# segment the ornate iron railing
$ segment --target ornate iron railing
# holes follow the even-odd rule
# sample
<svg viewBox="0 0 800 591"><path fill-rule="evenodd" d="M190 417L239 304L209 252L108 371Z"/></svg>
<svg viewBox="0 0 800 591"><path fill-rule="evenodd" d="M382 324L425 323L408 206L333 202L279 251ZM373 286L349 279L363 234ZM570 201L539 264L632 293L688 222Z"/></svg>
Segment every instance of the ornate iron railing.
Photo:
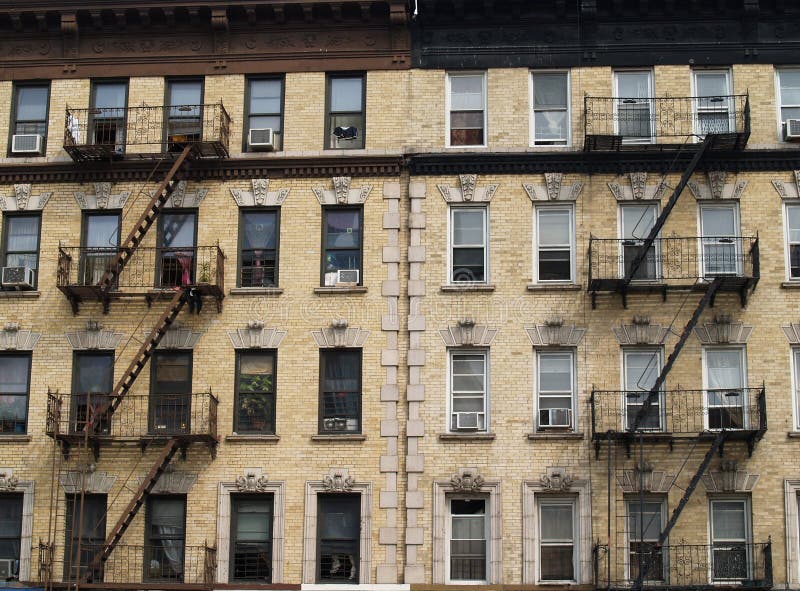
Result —
<svg viewBox="0 0 800 591"><path fill-rule="evenodd" d="M766 430L765 387L755 388L723 389L698 389L692 390L680 389L664 390L659 394L640 421L637 430L645 433L694 434L717 430L762 432ZM590 398L591 410L592 434L594 438L603 438L609 433L631 433L637 416L649 394L647 391L623 391L593 390Z"/></svg>
<svg viewBox="0 0 800 591"><path fill-rule="evenodd" d="M90 438L190 437L205 437L215 440L217 436L218 398L209 391L199 393L136 395L127 393L115 413L108 412L111 396L98 393L60 395L49 393L46 426L48 436L61 438L82 439L88 433Z"/></svg>
<svg viewBox="0 0 800 591"><path fill-rule="evenodd" d="M584 116L585 136L614 136L622 138L623 142L638 143L661 143L666 140L683 141L691 137L703 137L709 134L740 134L745 135L750 133L750 115L749 96L745 94L698 97L605 97L585 96L584 101Z"/></svg>
<svg viewBox="0 0 800 591"><path fill-rule="evenodd" d="M768 590L773 584L771 541L764 543L744 543L730 542L700 545L680 544L658 546L653 543L632 543L628 546L610 547L598 544L594 550L595 586L599 589L630 589L636 579L640 569L648 565L644 582L644 588L695 589L716 588L721 585L729 584L738 588Z"/></svg>

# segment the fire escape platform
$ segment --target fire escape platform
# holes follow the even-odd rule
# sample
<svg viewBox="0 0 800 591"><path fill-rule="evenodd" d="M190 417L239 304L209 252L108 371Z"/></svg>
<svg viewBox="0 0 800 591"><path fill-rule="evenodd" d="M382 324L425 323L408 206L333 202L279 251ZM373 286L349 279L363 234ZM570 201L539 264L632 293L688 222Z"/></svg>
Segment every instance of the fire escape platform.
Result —
<svg viewBox="0 0 800 591"><path fill-rule="evenodd" d="M625 291L629 293L657 293L661 294L671 291L688 291L702 293L707 291L713 280L705 279L691 281L687 280L649 281L632 281L626 284L625 279L609 278L593 278L588 284L587 292L607 292L611 293ZM720 276L721 280L718 291L739 293L752 291L760 279L756 277L736 276Z"/></svg>
<svg viewBox="0 0 800 591"><path fill-rule="evenodd" d="M700 142L693 141L677 142L666 142L660 141L648 143L633 141L623 135L586 134L584 145L584 151L589 152L664 152L691 151L699 148ZM713 151L736 151L743 150L749 141L750 131L745 132L709 134L711 141L707 149Z"/></svg>

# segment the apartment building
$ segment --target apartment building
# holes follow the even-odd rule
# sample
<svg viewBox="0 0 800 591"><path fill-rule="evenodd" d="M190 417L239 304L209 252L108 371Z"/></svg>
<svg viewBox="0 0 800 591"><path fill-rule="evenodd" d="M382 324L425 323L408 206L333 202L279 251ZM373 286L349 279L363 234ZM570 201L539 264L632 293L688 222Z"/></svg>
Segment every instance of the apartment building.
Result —
<svg viewBox="0 0 800 591"><path fill-rule="evenodd" d="M0 159L0 319L0 577L14 586L54 589L364 589L377 590L596 588L768 589L800 587L800 452L800 322L795 294L800 286L800 8L778 1L728 0L705 4L556 0L538 3L379 0L99 2L31 0L24 7L0 0L0 120L8 129L6 155Z"/></svg>

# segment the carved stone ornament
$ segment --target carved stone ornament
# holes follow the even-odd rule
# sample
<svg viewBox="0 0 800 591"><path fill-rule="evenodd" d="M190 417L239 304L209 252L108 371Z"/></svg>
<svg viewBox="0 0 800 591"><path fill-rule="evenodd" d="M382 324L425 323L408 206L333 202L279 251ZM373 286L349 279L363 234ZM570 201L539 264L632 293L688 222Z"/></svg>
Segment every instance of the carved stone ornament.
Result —
<svg viewBox="0 0 800 591"><path fill-rule="evenodd" d="M268 482L266 474L262 473L261 469L255 468L246 468L243 475L236 478L236 486L239 492L261 493L267 491Z"/></svg>
<svg viewBox="0 0 800 591"><path fill-rule="evenodd" d="M36 196L32 195L32 184L15 184L13 187L13 195L9 196L0 196L0 210L9 212L14 211L42 211L52 195L52 192L44 192Z"/></svg>
<svg viewBox="0 0 800 591"><path fill-rule="evenodd" d="M438 188L444 200L449 203L468 202L482 202L487 203L491 201L498 187L498 184L491 184L481 187L477 187L477 175L473 174L463 174L459 176L459 187L453 187L442 184L437 185Z"/></svg>
<svg viewBox="0 0 800 591"><path fill-rule="evenodd" d="M793 181L788 183L778 179L772 180L772 184L782 199L800 199L800 170L795 170L793 173Z"/></svg>
<svg viewBox="0 0 800 591"><path fill-rule="evenodd" d="M168 468L159 478L152 490L152 494L188 494L198 477L197 474L183 471L172 470L170 465ZM140 485L142 479L138 479Z"/></svg>
<svg viewBox="0 0 800 591"><path fill-rule="evenodd" d="M545 184L523 183L523 188L533 202L541 202L562 201L573 202L577 200L582 191L584 184L582 181L577 181L567 185L563 185L563 173L544 173Z"/></svg>
<svg viewBox="0 0 800 591"><path fill-rule="evenodd" d="M329 327L318 330L311 331L312 336L319 348L357 347L363 347L366 340L370 332L359 328L353 328L349 327L347 321L343 319L336 319L331 322Z"/></svg>
<svg viewBox="0 0 800 591"><path fill-rule="evenodd" d="M0 468L0 492L7 492L14 491L19 483L19 481L17 477L13 475L13 470L10 468Z"/></svg>
<svg viewBox="0 0 800 591"><path fill-rule="evenodd" d="M2 331L0 331L0 350L33 350L41 336L41 333L36 333L29 330L24 330L20 329L19 324L11 322L5 324Z"/></svg>
<svg viewBox="0 0 800 591"><path fill-rule="evenodd" d="M634 316L631 324L628 324L617 327L612 327L612 331L619 342L622 346L633 345L663 345L669 333L669 328L658 324L651 324L650 319L645 316Z"/></svg>
<svg viewBox="0 0 800 591"><path fill-rule="evenodd" d="M86 329L79 331L66 333L65 335L72 349L77 350L111 350L116 349L124 336L124 333L111 330L103 330L101 325L96 321L89 320L86 324Z"/></svg>
<svg viewBox="0 0 800 591"><path fill-rule="evenodd" d="M265 328L264 322L259 320L251 320L245 328L229 331L227 333L235 349L261 348L270 349L277 349L280 345L287 334L287 330L280 330L276 328Z"/></svg>
<svg viewBox="0 0 800 591"><path fill-rule="evenodd" d="M189 193L187 190L188 181L178 181L175 189L167 200L164 206L166 208L195 208L199 207L201 203L207 195L209 190L208 188L198 188L195 192ZM155 190L150 192L151 197L155 195Z"/></svg>
<svg viewBox="0 0 800 591"><path fill-rule="evenodd" d="M796 323L792 323L781 326L782 329L788 340L791 345L800 345L800 322Z"/></svg>
<svg viewBox="0 0 800 591"><path fill-rule="evenodd" d="M165 333L158 345L158 349L193 349L204 332L195 331L177 324L172 324ZM149 332L145 334L149 335Z"/></svg>
<svg viewBox="0 0 800 591"><path fill-rule="evenodd" d="M613 181L608 183L608 187L617 201L661 200L669 187L665 178L661 178L655 183L647 184L648 174L645 172L631 172L624 176L619 180Z"/></svg>
<svg viewBox="0 0 800 591"><path fill-rule="evenodd" d="M251 179L252 187L252 191L231 188L230 191L236 203L240 207L265 206L273 207L282 205L289 194L290 188L283 188L276 191L269 191L269 179L265 178Z"/></svg>
<svg viewBox="0 0 800 591"><path fill-rule="evenodd" d="M660 470L655 470L653 465L648 462L637 463L632 469L623 469L621 473L616 478L617 483L624 492L629 493L639 492L658 493L668 493L675 481L677 476L676 474L669 474Z"/></svg>
<svg viewBox="0 0 800 591"><path fill-rule="evenodd" d="M744 324L740 322L733 322L729 315L720 314L714 317L713 321L699 326L694 329L695 334L702 344L706 345L725 344L746 344L753 330L753 326Z"/></svg>
<svg viewBox="0 0 800 591"><path fill-rule="evenodd" d="M546 473L540 477L540 481L545 492L565 492L570 490L575 480L574 478L566 473L566 469L562 467L548 467Z"/></svg>
<svg viewBox="0 0 800 591"><path fill-rule="evenodd" d="M459 321L457 325L449 327L445 329L440 329L439 333L446 346L450 347L467 346L480 346L489 347L498 333L498 329L489 328L485 325L479 325L471 318L465 318Z"/></svg>
<svg viewBox="0 0 800 591"><path fill-rule="evenodd" d="M555 346L576 346L580 343L586 332L586 328L577 327L576 325L565 325L561 317L553 317L545 320L544 324L540 324L524 328L532 344L534 347Z"/></svg>
<svg viewBox="0 0 800 591"><path fill-rule="evenodd" d="M320 187L311 188L320 205L351 205L364 204L372 189L372 185L364 185L360 188L350 188L351 177L332 177L333 190Z"/></svg>
<svg viewBox="0 0 800 591"><path fill-rule="evenodd" d="M329 474L323 477L322 481L324 490L330 493L341 493L350 492L355 484L355 479L349 475L348 469L344 468L332 468L329 472Z"/></svg>
<svg viewBox="0 0 800 591"><path fill-rule="evenodd" d="M115 482L117 477L101 471L96 471L94 464L89 464L85 471L74 470L68 471L59 475L59 482L61 486L67 494L76 494L82 492L96 494L108 494L111 490Z"/></svg>
<svg viewBox="0 0 800 591"><path fill-rule="evenodd" d="M712 493L717 492L731 493L736 492L751 492L754 488L758 480L760 475L742 470L738 470L738 463L734 460L726 460L720 462L720 469L708 471L702 476L703 483L707 491Z"/></svg>
<svg viewBox="0 0 800 591"><path fill-rule="evenodd" d="M126 191L116 194L112 194L112 183L108 182L98 182L94 184L94 194L88 194L85 192L74 192L73 195L80 208L84 210L122 209L131 195L131 191Z"/></svg>
<svg viewBox="0 0 800 591"><path fill-rule="evenodd" d="M729 174L724 171L709 171L704 174L700 173L688 181L687 186L697 200L707 200L740 199L747 185L747 181L743 179L738 179L734 182L729 182ZM698 182L697 178L702 179Z"/></svg>
<svg viewBox="0 0 800 591"><path fill-rule="evenodd" d="M481 490L485 482L484 478L478 473L476 468L463 468L458 470L458 473L452 476L450 482L453 488L457 492L477 492Z"/></svg>

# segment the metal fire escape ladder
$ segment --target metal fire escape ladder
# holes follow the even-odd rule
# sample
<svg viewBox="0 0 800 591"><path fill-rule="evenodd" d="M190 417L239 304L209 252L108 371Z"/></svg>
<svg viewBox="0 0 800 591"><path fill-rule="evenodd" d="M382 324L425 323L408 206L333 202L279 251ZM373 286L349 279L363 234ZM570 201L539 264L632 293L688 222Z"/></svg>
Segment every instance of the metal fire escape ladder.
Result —
<svg viewBox="0 0 800 591"><path fill-rule="evenodd" d="M169 440L161 451L156 461L142 481L138 489L105 541L102 550L95 555L90 566L86 572L86 577L91 578L93 573L100 571L100 567L106 562L137 514L160 477L180 447L178 439L174 438Z"/></svg>

